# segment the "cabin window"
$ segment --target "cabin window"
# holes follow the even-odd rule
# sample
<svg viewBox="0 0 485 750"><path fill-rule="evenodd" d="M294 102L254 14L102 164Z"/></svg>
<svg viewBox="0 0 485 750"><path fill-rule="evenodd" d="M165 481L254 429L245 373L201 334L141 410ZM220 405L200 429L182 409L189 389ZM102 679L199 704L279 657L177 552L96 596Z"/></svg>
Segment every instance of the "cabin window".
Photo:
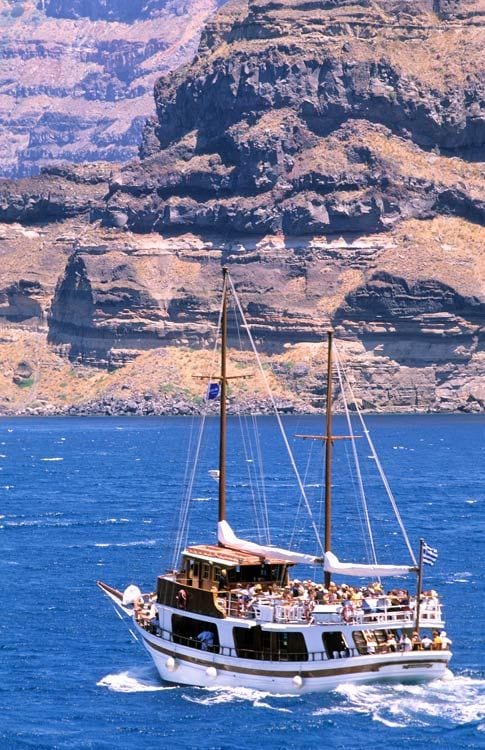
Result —
<svg viewBox="0 0 485 750"><path fill-rule="evenodd" d="M210 576L210 568L209 564L205 563L202 563L202 579L205 580L209 580Z"/></svg>
<svg viewBox="0 0 485 750"><path fill-rule="evenodd" d="M172 634L173 642L178 644L187 646L204 651L209 651L213 653L219 653L219 639L217 626L213 623L185 616L173 614L172 617Z"/></svg>
<svg viewBox="0 0 485 750"><path fill-rule="evenodd" d="M326 654L329 659L345 657L350 655L350 651L346 643L342 632L338 631L333 632L327 632L322 634L322 639Z"/></svg>
<svg viewBox="0 0 485 750"><path fill-rule="evenodd" d="M238 657L242 658L278 661L308 661L308 653L303 634L298 632L279 632L262 630L260 626L249 628L234 627L233 631L235 646Z"/></svg>

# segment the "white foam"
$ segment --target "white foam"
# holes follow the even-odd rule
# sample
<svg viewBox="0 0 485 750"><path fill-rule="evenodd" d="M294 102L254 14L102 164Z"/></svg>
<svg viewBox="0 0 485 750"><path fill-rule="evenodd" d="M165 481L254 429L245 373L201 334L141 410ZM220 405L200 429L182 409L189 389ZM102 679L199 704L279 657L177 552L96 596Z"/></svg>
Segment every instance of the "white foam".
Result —
<svg viewBox="0 0 485 750"><path fill-rule="evenodd" d="M350 712L367 713L376 721L389 727L418 726L426 726L431 724L432 720L439 718L453 725L460 725L478 722L485 718L485 680L476 679L462 676L455 676L448 670L444 678L429 683L411 684L383 684L363 685L347 684L339 686L335 692L346 700L346 704L326 709L320 709L317 713L337 714Z"/></svg>
<svg viewBox="0 0 485 750"><path fill-rule="evenodd" d="M233 688L229 687L222 687L214 686L198 690L199 695L183 695L184 700L206 706L230 703L235 702L250 702L254 707L265 708L282 712L287 712L291 713L291 710L285 707L274 706L268 703L267 699L295 697L296 696L285 694L274 694L249 688L237 687Z"/></svg>
<svg viewBox="0 0 485 750"><path fill-rule="evenodd" d="M149 692L176 689L176 686L163 685L157 678L153 676L153 670L148 668L140 668L119 673L109 674L104 677L95 684L100 687L105 687L115 692L131 693L142 692Z"/></svg>
<svg viewBox="0 0 485 750"><path fill-rule="evenodd" d="M115 548L138 547L150 547L156 545L158 541L150 539L151 540L143 540L126 542L110 543L95 543L94 546L97 547L106 548L111 547Z"/></svg>
<svg viewBox="0 0 485 750"><path fill-rule="evenodd" d="M62 457L44 457L39 460L46 462L55 462L62 461L65 459Z"/></svg>

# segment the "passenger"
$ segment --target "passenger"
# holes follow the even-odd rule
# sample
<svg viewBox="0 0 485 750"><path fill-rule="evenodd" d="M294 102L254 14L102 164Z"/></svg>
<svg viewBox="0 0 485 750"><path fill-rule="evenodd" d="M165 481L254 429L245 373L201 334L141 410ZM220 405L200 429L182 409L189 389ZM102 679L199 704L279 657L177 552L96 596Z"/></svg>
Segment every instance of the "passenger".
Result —
<svg viewBox="0 0 485 750"><path fill-rule="evenodd" d="M229 581L227 571L226 569L222 569L220 574L217 576L218 590L220 591L229 589Z"/></svg>
<svg viewBox="0 0 485 750"><path fill-rule="evenodd" d="M363 599L363 595L361 591L357 590L351 589L352 592L351 597L352 602L356 608L361 608Z"/></svg>
<svg viewBox="0 0 485 750"><path fill-rule="evenodd" d="M323 603L324 595L324 591L323 586L319 585L316 590L315 595L315 599L317 603Z"/></svg>
<svg viewBox="0 0 485 750"><path fill-rule="evenodd" d="M403 633L400 640L400 649L405 652L411 651L412 649L412 642L408 635L405 633Z"/></svg>
<svg viewBox="0 0 485 750"><path fill-rule="evenodd" d="M134 605L134 612L135 620L139 622L141 615L144 603L143 597L139 597L135 600Z"/></svg>
<svg viewBox="0 0 485 750"><path fill-rule="evenodd" d="M159 614L154 601L152 601L150 608L148 617L150 629L151 633L157 633L159 629Z"/></svg>
<svg viewBox="0 0 485 750"><path fill-rule="evenodd" d="M386 642L387 647L390 652L396 652L397 650L397 644L396 639L394 633L390 631L387 638L387 644Z"/></svg>
<svg viewBox="0 0 485 750"><path fill-rule="evenodd" d="M202 650L207 651L211 650L214 644L214 636L212 632L207 630L205 630L198 634L197 639L200 642Z"/></svg>
<svg viewBox="0 0 485 750"><path fill-rule="evenodd" d="M445 631L441 631L440 638L441 638L442 648L444 650L448 650L452 643L451 639L447 637L447 635Z"/></svg>
<svg viewBox="0 0 485 750"><path fill-rule="evenodd" d="M302 586L301 585L300 581L295 579L291 587L291 594L293 598L297 598L303 594L304 590Z"/></svg>
<svg viewBox="0 0 485 750"><path fill-rule="evenodd" d="M422 649L422 642L418 631L414 631L411 638L412 648L413 651L418 651Z"/></svg>
<svg viewBox="0 0 485 750"><path fill-rule="evenodd" d="M432 641L430 637L426 634L421 640L421 645L424 650L430 650L432 645Z"/></svg>
<svg viewBox="0 0 485 750"><path fill-rule="evenodd" d="M433 636L432 647L431 645L432 650L442 650L442 641L440 635L438 631L433 631Z"/></svg>

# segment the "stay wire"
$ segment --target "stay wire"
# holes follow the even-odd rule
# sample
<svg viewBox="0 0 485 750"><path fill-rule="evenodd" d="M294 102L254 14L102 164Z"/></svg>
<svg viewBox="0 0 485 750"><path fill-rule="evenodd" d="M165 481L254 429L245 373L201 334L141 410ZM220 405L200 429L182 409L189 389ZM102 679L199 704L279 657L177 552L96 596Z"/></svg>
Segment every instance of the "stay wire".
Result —
<svg viewBox="0 0 485 750"><path fill-rule="evenodd" d="M188 516L197 467L199 459L202 441L208 409L208 400L206 399L198 436L192 470L187 488L182 504L181 514L179 526L174 547L174 555L172 565L174 570L184 545L186 546L188 535ZM209 383L212 377L214 371L223 311L224 288L219 312L217 328L211 360L209 378Z"/></svg>
<svg viewBox="0 0 485 750"><path fill-rule="evenodd" d="M247 331L252 350L255 356L269 397L271 401L272 405L285 446L287 452L301 493L303 498L308 515L319 547L323 557L324 554L323 545L313 517L312 511L293 456L282 422L281 417L276 406L275 400L271 390L257 350L250 329L230 275L228 273L229 282L242 319Z"/></svg>
<svg viewBox="0 0 485 750"><path fill-rule="evenodd" d="M384 471L379 459L369 431L363 418L363 416L359 408L346 372L344 370L344 376L350 395L352 399L364 433L380 476L385 488L396 518L400 528L407 548L414 566L418 565L406 531L399 512L395 499Z"/></svg>
<svg viewBox="0 0 485 750"><path fill-rule="evenodd" d="M377 559L372 529L362 477L360 465L352 423L349 412L347 401L345 394L342 376L342 370L337 348L335 348L335 358L336 366L344 407L351 443L354 461L365 520L369 540L372 554L372 562L377 565Z"/></svg>

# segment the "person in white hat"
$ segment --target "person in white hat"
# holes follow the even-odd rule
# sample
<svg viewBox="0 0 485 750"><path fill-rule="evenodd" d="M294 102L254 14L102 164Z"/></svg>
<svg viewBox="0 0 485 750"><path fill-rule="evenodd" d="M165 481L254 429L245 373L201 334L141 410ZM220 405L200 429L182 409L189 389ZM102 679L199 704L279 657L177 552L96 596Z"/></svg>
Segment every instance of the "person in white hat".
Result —
<svg viewBox="0 0 485 750"><path fill-rule="evenodd" d="M451 639L447 637L447 633L445 631L441 631L440 638L441 636L442 650L448 650L452 643Z"/></svg>

